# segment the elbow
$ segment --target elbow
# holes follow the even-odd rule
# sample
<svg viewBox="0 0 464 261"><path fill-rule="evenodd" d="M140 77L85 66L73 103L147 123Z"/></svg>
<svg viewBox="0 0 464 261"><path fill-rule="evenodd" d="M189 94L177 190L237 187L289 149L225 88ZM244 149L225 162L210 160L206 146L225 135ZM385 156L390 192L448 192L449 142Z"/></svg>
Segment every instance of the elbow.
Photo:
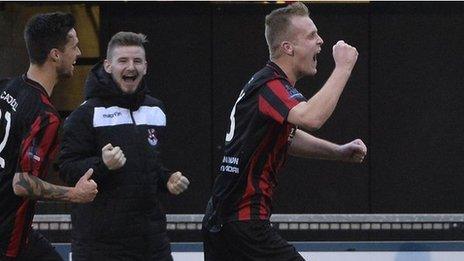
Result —
<svg viewBox="0 0 464 261"><path fill-rule="evenodd" d="M21 183L25 183L23 181L22 173L15 173L12 183L12 187L14 194L20 197L25 197L29 196L27 188Z"/></svg>
<svg viewBox="0 0 464 261"><path fill-rule="evenodd" d="M311 118L309 119L305 119L303 122L302 127L309 131L316 131L322 127L324 123L324 121L320 119L316 118Z"/></svg>
<svg viewBox="0 0 464 261"><path fill-rule="evenodd" d="M22 186L18 185L15 183L12 185L14 194L20 197L24 197L28 195L27 194L25 190Z"/></svg>
<svg viewBox="0 0 464 261"><path fill-rule="evenodd" d="M324 123L326 122L327 118L324 114L318 113L313 112L313 110L305 110L301 109L301 105L300 108L294 110L292 109L289 114L287 120L291 123L299 126L309 131L315 131L321 128Z"/></svg>

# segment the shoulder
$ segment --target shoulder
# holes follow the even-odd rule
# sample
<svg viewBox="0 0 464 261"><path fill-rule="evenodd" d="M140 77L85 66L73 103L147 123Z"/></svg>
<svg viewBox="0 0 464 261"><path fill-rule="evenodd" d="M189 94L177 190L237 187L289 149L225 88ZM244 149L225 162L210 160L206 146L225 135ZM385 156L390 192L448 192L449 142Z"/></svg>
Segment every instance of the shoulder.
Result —
<svg viewBox="0 0 464 261"><path fill-rule="evenodd" d="M71 124L87 124L92 117L94 110L95 107L99 106L99 101L96 99L92 98L85 101L78 106L65 120L65 126Z"/></svg>
<svg viewBox="0 0 464 261"><path fill-rule="evenodd" d="M275 73L270 67L267 66L262 69L253 75L251 79L248 81L247 86L249 86L249 88L254 88L252 89L260 88L267 85L269 82L273 82L277 81L282 83L283 84L290 84L287 79L286 79L280 75Z"/></svg>
<svg viewBox="0 0 464 261"><path fill-rule="evenodd" d="M143 104L145 106L156 106L162 108L164 111L164 103L160 100L150 95L146 95Z"/></svg>
<svg viewBox="0 0 464 261"><path fill-rule="evenodd" d="M20 116L30 120L36 116L39 111L43 109L42 103L40 97L40 93L37 92L32 88L20 77L17 77L12 79L4 79L0 80L0 107Z"/></svg>
<svg viewBox="0 0 464 261"><path fill-rule="evenodd" d="M144 123L149 125L164 126L166 125L166 114L165 110L164 105L160 100L153 97L147 94L143 103L140 107L135 113L135 118L143 119Z"/></svg>

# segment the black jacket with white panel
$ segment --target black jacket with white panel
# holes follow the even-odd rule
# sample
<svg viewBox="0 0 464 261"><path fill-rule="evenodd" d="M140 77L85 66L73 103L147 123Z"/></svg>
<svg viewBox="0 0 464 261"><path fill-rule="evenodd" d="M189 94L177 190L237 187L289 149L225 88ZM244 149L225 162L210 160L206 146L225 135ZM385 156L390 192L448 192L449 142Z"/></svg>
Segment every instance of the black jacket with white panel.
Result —
<svg viewBox="0 0 464 261"><path fill-rule="evenodd" d="M104 71L102 63L98 63L91 71L86 81L85 88L86 101L77 108L64 122L61 150L59 157L60 176L69 186L74 186L82 175L90 168L94 169L93 179L98 183L98 194L93 202L86 204L76 204L72 210L73 241L89 245L93 242L104 243L107 247L126 245L136 250L151 244L150 238L159 238L158 234L166 232L166 216L160 209L158 201L158 191L167 191L166 184L171 172L162 166L160 158L160 145L166 125L166 118L162 102L148 95L145 81L142 82L134 94L125 94L117 86L109 74ZM121 148L127 160L124 166L117 170L109 170L103 162L101 157L102 149L108 143Z"/></svg>

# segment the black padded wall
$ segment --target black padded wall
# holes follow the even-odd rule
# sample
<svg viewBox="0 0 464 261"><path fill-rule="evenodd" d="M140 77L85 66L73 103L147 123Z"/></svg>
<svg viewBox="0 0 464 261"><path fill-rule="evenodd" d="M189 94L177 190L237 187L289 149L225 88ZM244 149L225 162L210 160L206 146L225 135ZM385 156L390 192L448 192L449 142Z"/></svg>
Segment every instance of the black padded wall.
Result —
<svg viewBox="0 0 464 261"><path fill-rule="evenodd" d="M166 210L171 213L197 213L202 212L209 195L211 166L211 68L211 18L209 5L194 4L152 3L109 3L102 7L102 17L106 24L107 28L102 28L102 38L104 49L112 35L117 32L125 30L143 33L148 36L149 43L146 49L148 64L148 79L152 95L163 101L166 107L167 119L167 139L164 145L164 161L166 166L172 169L181 171L191 180L191 189L177 197L168 197L165 206Z"/></svg>
<svg viewBox="0 0 464 261"><path fill-rule="evenodd" d="M331 119L314 135L342 144L360 137L368 146L370 152L363 165L289 158L285 171L279 175L279 183L274 206L275 213L341 213L462 212L464 197L461 188L464 165L462 160L464 140L462 71L464 51L464 3L379 3L375 2L370 4L316 3L309 5L311 15L324 41L323 49L318 58L318 73L315 77L302 79L296 86L309 98L325 83L333 68L332 47L340 38L357 47L360 54L351 78ZM183 171L192 181L189 191L180 197L169 197L165 200L168 213L203 213L220 158L225 132L229 125L229 114L241 88L269 59L264 36L264 16L279 5L272 4L249 3L102 3L102 48L112 35L122 29L148 34L150 42L146 50L149 63L149 80L153 94L165 102L168 115L168 137L164 154L166 165Z"/></svg>
<svg viewBox="0 0 464 261"><path fill-rule="evenodd" d="M462 193L464 162L462 158L464 154L464 108L463 104L464 92L463 86L464 50L464 3L374 3L372 7L371 52L370 70L372 75L370 84L372 97L371 113L372 140L370 157L372 182L372 212L420 212L424 213L463 212L464 193Z"/></svg>

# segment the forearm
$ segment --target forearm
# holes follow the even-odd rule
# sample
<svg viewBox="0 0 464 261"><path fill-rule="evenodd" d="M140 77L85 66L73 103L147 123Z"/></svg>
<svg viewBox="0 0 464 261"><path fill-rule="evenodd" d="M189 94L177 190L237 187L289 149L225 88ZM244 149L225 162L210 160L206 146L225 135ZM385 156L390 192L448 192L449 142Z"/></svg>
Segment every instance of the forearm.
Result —
<svg viewBox="0 0 464 261"><path fill-rule="evenodd" d="M323 124L330 117L334 110L350 76L350 71L336 68L331 75L320 91L315 94L308 102L307 113L315 114L314 117L319 119Z"/></svg>
<svg viewBox="0 0 464 261"><path fill-rule="evenodd" d="M310 130L315 130L320 128L328 119L332 114L337 104L350 75L351 71L346 69L336 68L322 88L310 99L306 102L302 102L293 108L288 117L288 121L294 124L301 126L305 129Z"/></svg>
<svg viewBox="0 0 464 261"><path fill-rule="evenodd" d="M74 188L55 185L42 180L34 176L23 172L19 172L15 174L13 180L13 184L12 184L15 194L22 197L26 197L34 199L49 200L68 201L72 201L72 196Z"/></svg>
<svg viewBox="0 0 464 261"><path fill-rule="evenodd" d="M310 158L337 160L339 159L339 155L338 151L339 145L330 142L316 137L309 134L301 130L297 130L295 136L290 145L288 152L291 155L299 157Z"/></svg>

